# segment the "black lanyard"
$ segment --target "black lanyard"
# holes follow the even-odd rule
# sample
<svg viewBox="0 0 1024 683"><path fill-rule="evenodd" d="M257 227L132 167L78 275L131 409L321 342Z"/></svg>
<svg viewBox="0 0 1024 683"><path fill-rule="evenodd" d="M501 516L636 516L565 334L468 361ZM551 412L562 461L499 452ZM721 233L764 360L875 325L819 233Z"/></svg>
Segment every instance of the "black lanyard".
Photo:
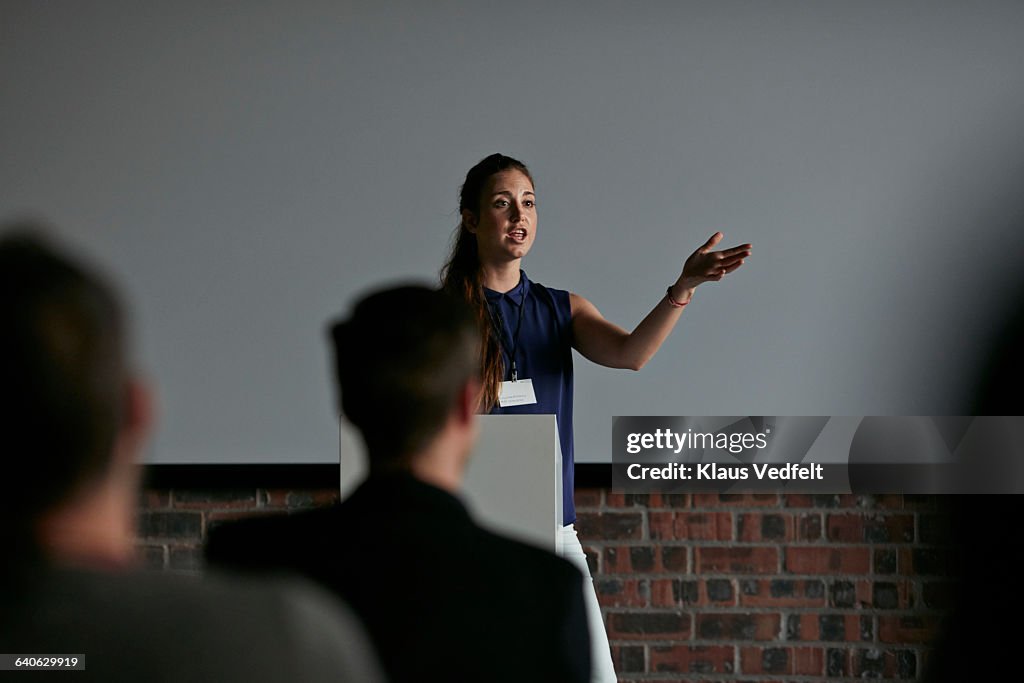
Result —
<svg viewBox="0 0 1024 683"><path fill-rule="evenodd" d="M526 293L524 288L519 308L518 322L512 338L511 348L506 342L501 316L500 309L493 311L490 305L487 306L489 317L500 344L504 349L508 355L511 361L511 378L513 382L518 381L518 376L516 358L516 353L518 346L519 336L522 326L526 301ZM495 312L497 315L497 320L495 317Z"/></svg>

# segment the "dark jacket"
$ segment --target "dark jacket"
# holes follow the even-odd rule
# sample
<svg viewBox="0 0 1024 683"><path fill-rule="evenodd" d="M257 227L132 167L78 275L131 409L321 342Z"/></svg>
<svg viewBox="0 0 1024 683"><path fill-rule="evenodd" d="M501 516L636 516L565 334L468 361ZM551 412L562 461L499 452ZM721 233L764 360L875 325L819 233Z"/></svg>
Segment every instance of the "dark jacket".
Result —
<svg viewBox="0 0 1024 683"><path fill-rule="evenodd" d="M210 561L238 569L297 570L338 592L363 620L393 682L439 680L455 682L520 681L583 682L589 680L590 658L581 573L567 561L547 551L499 536L476 525L459 498L409 476L371 477L340 505L284 517L254 518L223 525L212 530L206 554Z"/></svg>

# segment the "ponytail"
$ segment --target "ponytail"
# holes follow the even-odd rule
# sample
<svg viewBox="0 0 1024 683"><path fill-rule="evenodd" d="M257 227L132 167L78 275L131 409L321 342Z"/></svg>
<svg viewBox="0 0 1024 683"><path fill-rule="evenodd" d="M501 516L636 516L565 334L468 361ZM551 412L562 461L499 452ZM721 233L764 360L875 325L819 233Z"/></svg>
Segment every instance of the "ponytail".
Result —
<svg viewBox="0 0 1024 683"><path fill-rule="evenodd" d="M481 412L489 412L497 403L501 383L504 378L505 369L499 341L492 327L486 301L476 235L470 232L462 219L453 236L450 254L440 273L441 288L464 299L472 308L479 328L481 339L481 377L482 389L478 407ZM481 194L488 179L499 172L510 169L520 170L532 181L532 177L524 164L516 159L499 154L491 154L470 169L460 191L460 213L467 210L479 216Z"/></svg>

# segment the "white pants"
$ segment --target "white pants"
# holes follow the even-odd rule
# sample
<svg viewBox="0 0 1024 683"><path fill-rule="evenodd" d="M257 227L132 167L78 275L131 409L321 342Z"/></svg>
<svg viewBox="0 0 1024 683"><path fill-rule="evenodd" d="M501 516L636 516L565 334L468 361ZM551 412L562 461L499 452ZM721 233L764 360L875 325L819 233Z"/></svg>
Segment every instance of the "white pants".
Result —
<svg viewBox="0 0 1024 683"><path fill-rule="evenodd" d="M584 596L591 639L592 683L615 683L617 679L612 660L610 647L601 612L586 556L573 525L567 525L560 529L561 555L578 567L584 576Z"/></svg>

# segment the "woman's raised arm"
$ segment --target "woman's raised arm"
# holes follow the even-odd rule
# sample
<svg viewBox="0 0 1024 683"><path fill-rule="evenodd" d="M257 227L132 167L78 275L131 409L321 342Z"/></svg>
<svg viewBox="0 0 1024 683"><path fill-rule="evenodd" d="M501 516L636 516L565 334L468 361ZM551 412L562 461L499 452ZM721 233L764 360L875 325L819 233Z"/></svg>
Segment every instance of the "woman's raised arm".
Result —
<svg viewBox="0 0 1024 683"><path fill-rule="evenodd" d="M686 259L680 277L631 333L604 318L595 306L585 298L574 293L570 294L574 347L585 357L594 362L608 367L638 370L652 358L678 321L684 307L690 300L697 286L705 282L718 281L741 266L751 253L751 244L746 244L720 251L711 251L722 239L722 232L715 232L709 240Z"/></svg>

